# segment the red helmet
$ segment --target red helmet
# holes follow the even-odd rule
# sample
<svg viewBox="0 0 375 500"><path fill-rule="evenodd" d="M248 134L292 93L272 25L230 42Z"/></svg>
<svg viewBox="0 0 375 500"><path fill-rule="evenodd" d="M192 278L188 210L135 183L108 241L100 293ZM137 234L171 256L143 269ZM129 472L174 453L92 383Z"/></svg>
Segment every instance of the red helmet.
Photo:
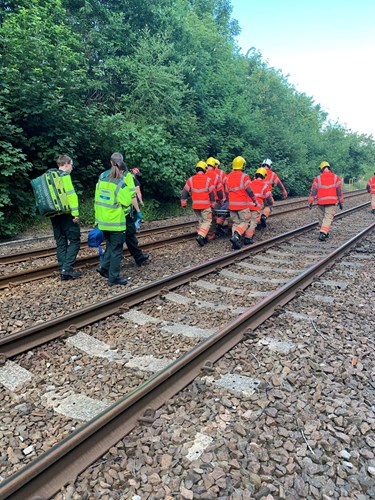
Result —
<svg viewBox="0 0 375 500"><path fill-rule="evenodd" d="M136 175L139 175L140 174L140 170L138 168L135 168L131 169L131 172Z"/></svg>

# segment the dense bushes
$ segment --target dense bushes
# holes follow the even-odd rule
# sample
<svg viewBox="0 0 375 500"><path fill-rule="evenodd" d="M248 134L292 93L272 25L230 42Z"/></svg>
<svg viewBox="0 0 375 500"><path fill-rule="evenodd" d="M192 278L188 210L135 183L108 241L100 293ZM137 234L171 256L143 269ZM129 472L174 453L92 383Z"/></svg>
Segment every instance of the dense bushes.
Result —
<svg viewBox="0 0 375 500"><path fill-rule="evenodd" d="M239 53L235 43L238 25L230 16L230 0L143 0L103 1L97 0L0 0L0 81L0 235L7 236L16 233L32 214L33 200L29 180L53 164L57 154L66 153L74 158L73 178L78 190L86 196L93 192L98 174L107 167L110 154L115 150L123 152L128 165L142 167L145 198L157 200L153 203L176 202L184 182L198 160L213 155L219 158L228 171L233 157L242 154L253 172L264 157L270 157L290 194L306 194L317 166L323 159L328 160L339 174L357 177L375 164L375 145L372 138L355 134L338 124L328 123L326 115L311 98L296 91L281 72L269 67L255 49L244 56Z"/></svg>

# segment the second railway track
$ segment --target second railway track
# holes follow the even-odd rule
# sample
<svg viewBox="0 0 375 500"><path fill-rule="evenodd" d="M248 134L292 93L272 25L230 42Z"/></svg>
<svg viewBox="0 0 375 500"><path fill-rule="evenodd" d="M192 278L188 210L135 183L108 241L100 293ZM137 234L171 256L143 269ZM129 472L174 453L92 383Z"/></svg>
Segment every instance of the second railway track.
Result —
<svg viewBox="0 0 375 500"><path fill-rule="evenodd" d="M69 338L57 344L34 350L32 357L22 354L17 362L27 369L37 362L47 365L52 374L39 373L37 382L30 374L32 405L41 407L44 414L49 407L55 410L48 424L59 430L58 435L66 435L67 424L80 425L79 421L60 409L78 393L84 375L86 404L97 411L96 400L109 405L144 381L144 375L136 381L140 373L155 372L169 366L168 374L183 372L198 345L202 345L202 355L211 360L216 359L214 353L208 354L207 342L214 344L213 339L228 337L230 331L234 344L242 338L244 329L253 328L271 314L274 307L288 301L298 289L306 286L330 264L329 254L335 251L341 255L346 249L339 246L352 238L362 227L364 232L374 230L373 218L363 211L346 214L334 223L340 226L340 237L336 237L334 243L319 244L312 233L314 223L297 231L234 253L153 284L117 297L101 309L99 304L74 317L62 318L48 326L53 339L65 331ZM28 330L3 339L0 344L1 351L9 358L31 347L26 343L28 335L32 338L36 331ZM80 353L77 358L80 368L77 372L70 370L68 391L61 386L47 391L48 381L65 378L57 372L61 359L70 360L75 349ZM115 392L108 391L106 383L97 391L97 378L102 372L103 361L110 368L111 376L120 381ZM34 349L49 338L46 329L42 335L34 337ZM188 367L193 375L202 365L202 358L197 357L196 369ZM114 306L121 316L109 317L114 311L106 308ZM131 398L125 398L125 407L129 406ZM44 450L40 448L34 450L38 456ZM66 328L70 322L75 324L73 328ZM56 470L51 468L49 474L57 474ZM9 409L9 418L16 418ZM38 400L45 394L44 403ZM111 414L118 413L118 405ZM126 306L119 312L118 305ZM155 349L150 351L150 340ZM4 485L11 488L11 482ZM65 361L62 368L67 369ZM254 305L261 300L259 306Z"/></svg>

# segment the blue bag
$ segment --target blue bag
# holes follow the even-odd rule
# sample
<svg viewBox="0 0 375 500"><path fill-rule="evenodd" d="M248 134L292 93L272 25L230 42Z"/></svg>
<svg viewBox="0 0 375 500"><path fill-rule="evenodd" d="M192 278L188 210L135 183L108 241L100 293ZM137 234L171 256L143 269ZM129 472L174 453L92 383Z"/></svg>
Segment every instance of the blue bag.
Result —
<svg viewBox="0 0 375 500"><path fill-rule="evenodd" d="M101 245L105 239L104 234L100 229L96 228L93 228L88 234L88 246L93 248L97 247L99 252L100 260L101 261L103 257L103 250L101 246Z"/></svg>

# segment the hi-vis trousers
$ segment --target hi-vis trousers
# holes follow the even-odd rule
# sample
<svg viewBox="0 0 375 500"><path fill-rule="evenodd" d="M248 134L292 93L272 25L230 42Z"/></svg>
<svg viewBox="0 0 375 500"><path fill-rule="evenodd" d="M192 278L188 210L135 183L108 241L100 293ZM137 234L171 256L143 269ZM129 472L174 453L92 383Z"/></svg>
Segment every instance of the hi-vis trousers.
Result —
<svg viewBox="0 0 375 500"><path fill-rule="evenodd" d="M332 223L333 220L337 210L337 206L335 205L318 205L319 209L318 215L320 224L321 225L320 230L320 232L327 234L329 233Z"/></svg>

